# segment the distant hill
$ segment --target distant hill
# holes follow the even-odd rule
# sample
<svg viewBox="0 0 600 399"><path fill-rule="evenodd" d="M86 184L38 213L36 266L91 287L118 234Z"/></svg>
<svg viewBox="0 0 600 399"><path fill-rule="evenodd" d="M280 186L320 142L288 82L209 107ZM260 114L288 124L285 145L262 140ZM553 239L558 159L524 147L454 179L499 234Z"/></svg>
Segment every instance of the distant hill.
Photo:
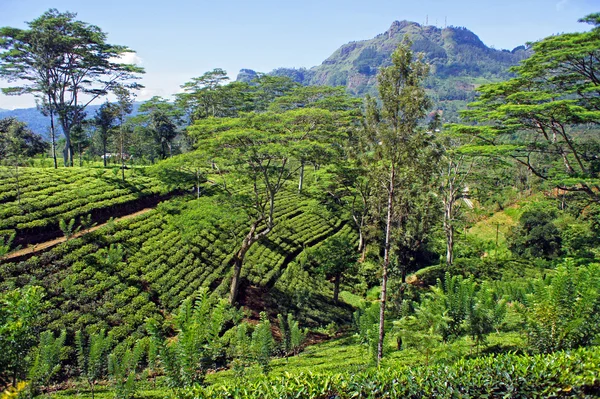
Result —
<svg viewBox="0 0 600 399"><path fill-rule="evenodd" d="M12 110L0 109L0 119L9 117L13 117L20 121L25 122L32 131L49 140L50 136L49 130L50 126L50 118L45 116L36 108L32 107L33 108L25 108ZM91 105L86 108L86 113L88 118L92 118L101 105ZM133 116L137 114L137 111L141 103L134 103L134 109L131 115ZM62 136L62 132L57 122L57 129L56 129L58 137Z"/></svg>
<svg viewBox="0 0 600 399"><path fill-rule="evenodd" d="M287 76L304 85L322 85L345 86L351 94L359 96L376 93L376 77L378 69L389 64L391 54L406 35L412 40L415 51L424 53L424 58L431 66L431 75L425 83L438 108L448 112L446 120L454 118L458 109L464 108L465 104L474 99L474 90L479 84L506 79L510 76L508 69L529 56L530 52L525 46L519 46L511 51L494 49L486 46L474 32L462 27L439 28L434 26L423 26L417 23L408 21L395 21L388 30L372 39L348 43L342 46L320 65L309 69L279 68L269 73L278 76ZM249 81L256 72L244 68L238 76L238 80Z"/></svg>

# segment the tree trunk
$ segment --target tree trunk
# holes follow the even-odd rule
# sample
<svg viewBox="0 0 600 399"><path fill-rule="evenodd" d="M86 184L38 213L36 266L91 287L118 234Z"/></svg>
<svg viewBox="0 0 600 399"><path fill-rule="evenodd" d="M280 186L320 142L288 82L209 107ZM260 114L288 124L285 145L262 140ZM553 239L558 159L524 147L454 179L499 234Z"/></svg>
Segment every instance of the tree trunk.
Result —
<svg viewBox="0 0 600 399"><path fill-rule="evenodd" d="M122 127L123 121L123 116L121 116L120 133L120 149L121 161L122 177L122 181L125 182L125 169L124 150L124 138L123 125Z"/></svg>
<svg viewBox="0 0 600 399"><path fill-rule="evenodd" d="M333 300L337 305L338 301L339 293L341 278L341 274L339 273L335 275L334 284Z"/></svg>
<svg viewBox="0 0 600 399"><path fill-rule="evenodd" d="M298 187L298 193L301 193L303 187L304 173L304 162L301 163L299 182Z"/></svg>
<svg viewBox="0 0 600 399"><path fill-rule="evenodd" d="M259 218L252 223L250 230L244 239L239 249L233 259L233 265L234 267L232 280L230 288L229 302L231 305L235 304L238 295L241 271L246 254L253 244L257 242L268 234L272 228L272 223L271 218L267 228L259 233L255 234L257 228L264 219L263 218Z"/></svg>
<svg viewBox="0 0 600 399"><path fill-rule="evenodd" d="M454 201L451 199L446 201L444 205L444 217L443 226L446 237L447 250L446 257L446 263L448 268L452 267L453 261L454 232L454 226L452 222Z"/></svg>
<svg viewBox="0 0 600 399"><path fill-rule="evenodd" d="M106 150L107 142L107 138L105 137L103 137L103 162L105 169L107 166Z"/></svg>
<svg viewBox="0 0 600 399"><path fill-rule="evenodd" d="M364 241L364 237L362 229L359 229L359 237L358 252L362 253L364 245L365 245Z"/></svg>
<svg viewBox="0 0 600 399"><path fill-rule="evenodd" d="M239 292L239 288L241 271L245 255L249 249L252 244L251 240L246 239L249 237L246 237L243 242L241 247L236 254L233 261L234 262L233 267L234 265L233 275L230 289L229 302L233 306L237 300L237 297Z"/></svg>
<svg viewBox="0 0 600 399"><path fill-rule="evenodd" d="M65 147L63 151L63 156L64 166L66 167L70 166L72 156L71 149L71 145L70 134L67 134L65 130Z"/></svg>
<svg viewBox="0 0 600 399"><path fill-rule="evenodd" d="M198 200L200 196L200 176L199 171L200 170L196 169L196 186L197 196Z"/></svg>
<svg viewBox="0 0 600 399"><path fill-rule="evenodd" d="M51 131L52 151L52 155L54 163L54 168L57 169L56 145L56 137L54 121L54 115L52 109L50 105L50 127Z"/></svg>
<svg viewBox="0 0 600 399"><path fill-rule="evenodd" d="M393 206L395 182L395 167L393 162L390 168L390 184L388 194L387 217L385 238L384 257L382 275L381 298L380 302L379 333L377 356L377 364L380 364L383 354L383 347L385 335L385 310L387 298L387 290L388 268L390 259L391 241L391 230L393 211Z"/></svg>

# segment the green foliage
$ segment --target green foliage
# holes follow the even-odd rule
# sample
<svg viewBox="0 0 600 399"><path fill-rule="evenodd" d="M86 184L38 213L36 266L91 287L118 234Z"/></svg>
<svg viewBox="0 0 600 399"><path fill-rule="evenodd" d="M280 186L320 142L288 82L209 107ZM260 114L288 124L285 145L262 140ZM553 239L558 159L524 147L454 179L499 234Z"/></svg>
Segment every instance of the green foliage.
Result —
<svg viewBox="0 0 600 399"><path fill-rule="evenodd" d="M232 358L231 365L235 377L239 379L245 376L248 368L250 367L253 361L253 357L251 349L252 347L252 339L249 333L250 329L248 323L244 322L234 327L233 331L229 332L230 336L228 351L228 355Z"/></svg>
<svg viewBox="0 0 600 399"><path fill-rule="evenodd" d="M0 55L0 77L10 81L18 81L20 85L2 89L3 93L12 95L33 94L41 100L43 108L58 116L65 138L64 166L73 166L73 144L71 140L71 132L79 126L84 118L86 106L92 101L77 101L83 93L92 94L92 99L107 95L116 85L125 84L134 89L140 88L139 84L126 82L138 78L138 74L144 73L143 68L130 64L119 63L117 60L124 54L132 52L128 47L106 43L106 34L98 27L75 19L77 14L69 12L62 13L55 9L50 9L28 24L28 29L5 27L0 28L0 46L4 51Z"/></svg>
<svg viewBox="0 0 600 399"><path fill-rule="evenodd" d="M14 384L19 380L24 379L28 368L27 355L37 342L36 332L39 327L40 316L43 306L44 291L42 287L36 286L29 286L24 288L0 292L0 354L0 382L6 385L10 382Z"/></svg>
<svg viewBox="0 0 600 399"><path fill-rule="evenodd" d="M25 157L31 157L44 152L48 149L48 145L40 135L34 133L27 127L25 123L21 122L14 118L5 118L0 120L0 161L9 164L21 163Z"/></svg>
<svg viewBox="0 0 600 399"><path fill-rule="evenodd" d="M598 108L599 88L596 76L599 70L600 26L592 18L582 20L596 25L591 31L551 36L532 44L533 55L512 71L517 75L508 81L483 85L477 89L481 94L476 102L471 103L463 116L477 125L452 125L454 131L477 138L489 154L515 161L551 187L581 194L594 201L598 200L598 177L595 171L596 160L588 155L588 149L597 148L598 144L597 136L585 134L586 125L596 123L600 115Z"/></svg>
<svg viewBox="0 0 600 399"><path fill-rule="evenodd" d="M468 309L466 331L475 342L477 346L485 342L487 335L495 331L497 332L499 327L503 322L506 315L506 302L498 297L490 284L483 283L479 288L474 297L473 303Z"/></svg>
<svg viewBox="0 0 600 399"><path fill-rule="evenodd" d="M306 336L306 332L301 329L297 320L296 321L291 313L285 317L279 313L277 317L282 339L280 344L284 356L291 355L296 355L301 347Z"/></svg>
<svg viewBox="0 0 600 399"><path fill-rule="evenodd" d="M555 214L549 211L542 209L534 209L523 212L519 220L519 225L512 230L507 240L510 250L517 255L529 258L543 258L548 259L557 257L561 251L561 235L558 229L554 224Z"/></svg>
<svg viewBox="0 0 600 399"><path fill-rule="evenodd" d="M532 293L525 298L522 313L524 320L523 332L528 337L530 348L541 353L547 353L559 350L575 348L592 344L600 333L600 266L596 264L577 268L570 260L556 269L555 273L535 283Z"/></svg>
<svg viewBox="0 0 600 399"><path fill-rule="evenodd" d="M77 234L77 233L81 227L81 226L76 229L74 228L75 224L75 219L73 218L68 222L66 222L65 219L60 219L59 222L59 226L64 235L67 240L73 237L73 235Z"/></svg>
<svg viewBox="0 0 600 399"><path fill-rule="evenodd" d="M561 352L544 356L527 356L512 354L482 357L468 360L462 359L451 365L435 365L431 366L384 368L355 373L307 373L295 374L287 373L282 376L264 377L240 386L229 383L189 389L181 394L187 398L198 398L202 397L247 399L260 397L265 399L286 398L305 398L322 399L336 397L341 399L358 398L430 398L483 397L497 399L509 397L586 397L599 382L597 371L600 360L600 351L596 348L571 352Z"/></svg>
<svg viewBox="0 0 600 399"><path fill-rule="evenodd" d="M174 324L177 334L174 340L164 339L155 320L147 321L147 327L158 348L159 357L166 374L169 386L176 388L188 387L203 382L208 368L215 364L216 360L225 353L225 341L221 336L226 324L234 318L234 313L224 300L214 303L210 300L206 289L201 289L195 297L184 300L174 318Z"/></svg>
<svg viewBox="0 0 600 399"><path fill-rule="evenodd" d="M309 250L306 255L315 270L329 278L333 277L334 281L334 301L338 300L339 287L342 276L353 271L359 255L355 248L355 244L349 235L336 234L330 238L326 239L323 243Z"/></svg>
<svg viewBox="0 0 600 399"><path fill-rule="evenodd" d="M61 370L61 361L64 360L66 352L65 351L66 331L63 330L57 338L51 331L45 331L40 334L39 343L38 347L33 351L32 358L33 359L28 378L29 382L29 388L31 397L35 396L39 391L40 388L47 387L50 382Z"/></svg>
<svg viewBox="0 0 600 399"><path fill-rule="evenodd" d="M293 354L297 354L303 343L306 338L307 333L306 330L302 330L299 326L299 322L296 320L294 320L292 314L287 314L287 325L289 329L289 336L290 348Z"/></svg>
<svg viewBox="0 0 600 399"><path fill-rule="evenodd" d="M100 330L99 332L90 334L86 340L82 331L77 331L75 335L75 343L77 355L77 362L79 375L85 379L91 389L92 399L94 396L94 389L99 380L105 376L107 371L107 357L112 343L110 338L106 334L105 330Z"/></svg>
<svg viewBox="0 0 600 399"><path fill-rule="evenodd" d="M52 228L58 230L61 218L67 223L72 219L84 217L86 223L90 213L134 203L141 198L168 194L173 188L152 177L141 176L129 177L127 183L122 183L109 171L86 168L66 168L56 169L24 167L20 169L20 176L18 185L11 177L11 170L0 166L0 231L8 229L15 230L18 236L26 231ZM85 229L92 226L86 225Z"/></svg>
<svg viewBox="0 0 600 399"><path fill-rule="evenodd" d="M129 399L135 397L137 389L136 382L136 373L144 352L144 341L138 341L133 348L128 348L122 353L115 351L108 356L108 373L113 383L114 391L116 399Z"/></svg>
<svg viewBox="0 0 600 399"><path fill-rule="evenodd" d="M450 341L469 334L477 345L484 343L487 335L497 329L503 321L506 313L506 303L493 289L491 285L487 284L477 285L473 278L465 278L460 275L450 276L447 272L443 284L439 279L437 286L431 288L431 292L427 294L415 310L415 315L407 317L405 321L401 320L398 324L403 337L408 337L410 342L415 342L415 337L410 336L412 330L415 329L420 332L417 339L425 339L433 345L439 340ZM424 338L423 333L430 336Z"/></svg>
<svg viewBox="0 0 600 399"><path fill-rule="evenodd" d="M0 236L0 258L10 252L12 244L15 238L16 234L17 233L13 233L7 236Z"/></svg>
<svg viewBox="0 0 600 399"><path fill-rule="evenodd" d="M271 358L275 347L275 342L271 330L271 325L267 315L265 312L260 312L260 322L255 328L252 337L251 350L256 361L264 374L269 374Z"/></svg>
<svg viewBox="0 0 600 399"><path fill-rule="evenodd" d="M373 362L377 362L377 350L379 338L378 334L379 322L379 308L376 304L369 302L365 302L362 307L357 310L353 315L354 324L357 331L359 341L367 350L370 358Z"/></svg>

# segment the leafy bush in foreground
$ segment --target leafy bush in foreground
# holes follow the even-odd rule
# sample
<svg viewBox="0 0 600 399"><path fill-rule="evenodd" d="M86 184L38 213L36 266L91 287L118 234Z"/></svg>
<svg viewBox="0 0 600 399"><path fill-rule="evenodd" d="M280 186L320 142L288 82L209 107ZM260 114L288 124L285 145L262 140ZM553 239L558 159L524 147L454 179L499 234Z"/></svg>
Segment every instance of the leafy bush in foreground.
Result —
<svg viewBox="0 0 600 399"><path fill-rule="evenodd" d="M600 393L600 347L582 349L572 352L561 352L550 355L527 356L510 354L484 357L468 360L463 359L450 366L441 366L374 370L356 374L287 374L282 377L264 378L239 384L215 385L204 388L195 387L178 393L178 397L195 398L261 398L265 399L304 398L318 399L333 398L340 399L353 398L500 398L597 397Z"/></svg>

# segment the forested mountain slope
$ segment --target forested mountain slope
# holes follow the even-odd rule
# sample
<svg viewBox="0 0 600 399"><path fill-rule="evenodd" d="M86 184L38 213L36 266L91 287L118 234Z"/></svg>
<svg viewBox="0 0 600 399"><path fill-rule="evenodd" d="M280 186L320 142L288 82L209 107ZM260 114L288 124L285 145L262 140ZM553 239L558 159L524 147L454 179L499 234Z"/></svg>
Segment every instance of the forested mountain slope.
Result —
<svg viewBox="0 0 600 399"><path fill-rule="evenodd" d="M350 93L357 96L368 94L376 94L376 77L379 67L390 65L390 55L406 35L413 43L413 50L423 53L425 61L431 65L431 75L426 82L427 89L438 107L449 112L450 119L456 117L456 110L464 108L466 102L473 100L475 95L474 89L483 83L507 79L510 75L508 69L531 54L523 45L510 51L493 49L485 45L476 34L463 27L447 27L425 26L409 21L394 21L388 30L372 39L347 43L338 49L320 65L307 69L278 68L271 72L272 75L290 77L305 85L320 85L345 86ZM241 70L237 80L248 81L256 75L253 70Z"/></svg>

